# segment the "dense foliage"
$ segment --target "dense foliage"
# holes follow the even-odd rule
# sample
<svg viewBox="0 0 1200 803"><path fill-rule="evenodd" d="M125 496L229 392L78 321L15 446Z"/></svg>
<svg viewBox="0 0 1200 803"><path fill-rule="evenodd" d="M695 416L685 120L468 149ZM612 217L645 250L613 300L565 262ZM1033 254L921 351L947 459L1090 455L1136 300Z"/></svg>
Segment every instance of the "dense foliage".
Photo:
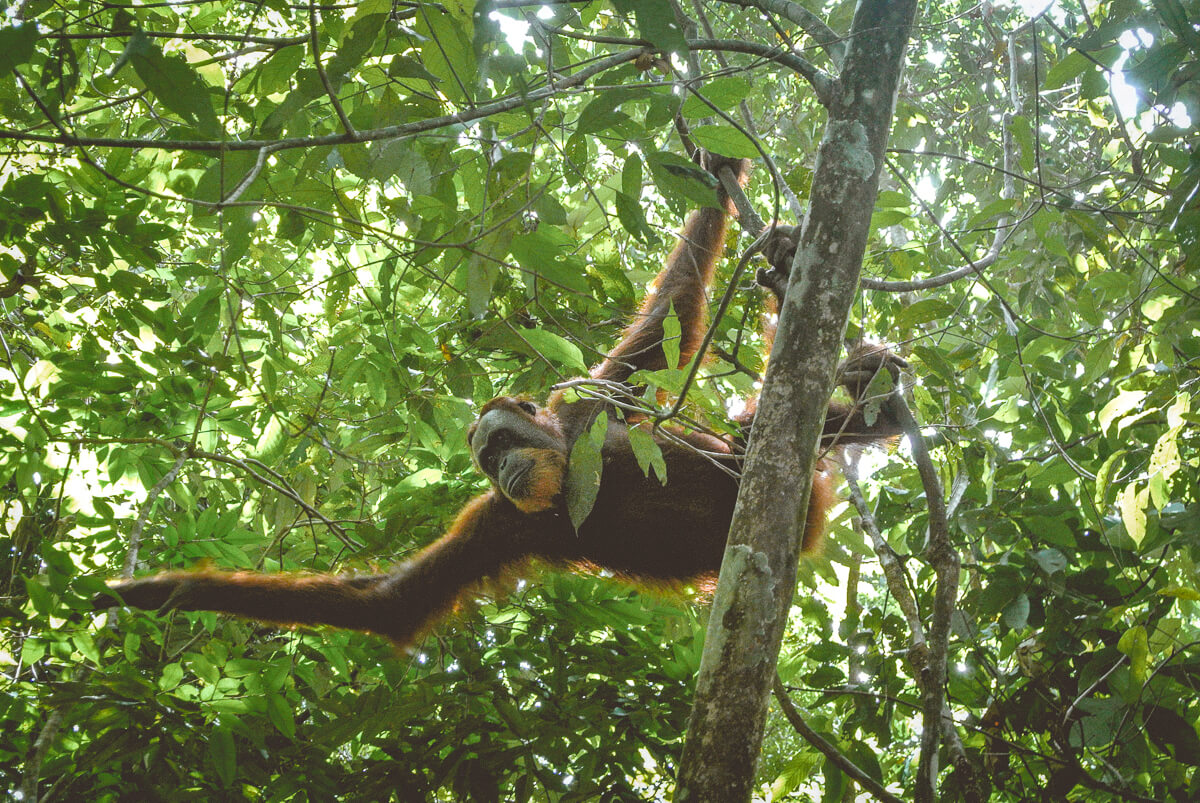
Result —
<svg viewBox="0 0 1200 803"><path fill-rule="evenodd" d="M219 616L91 611L104 577L168 566L350 571L391 564L432 538L482 483L463 441L475 408L499 392L541 394L603 355L664 258L683 213L703 189L681 155L676 114L697 143L734 155L770 155L786 188L760 160L747 193L763 218L789 219L789 193L804 199L824 112L786 50L833 75L838 47L801 31L802 7L784 2L350 2L321 5L193 0L138 4L29 0L0 9L0 531L0 786L28 800L176 799L183 794L268 800L653 799L670 795L702 640L703 602L587 577L533 573L463 613L408 657L370 636L329 630L288 632ZM978 783L995 799L1186 800L1200 798L1200 498L1200 149L1200 5L1192 0L1107 0L1087 4L927 3L913 38L852 334L890 340L911 362L912 404L938 456L964 569L950 650L949 710L957 725L940 786L949 800ZM780 674L810 724L903 798L917 742L912 652L935 585L921 554L929 518L921 485L903 447L861 459L861 485L882 537L875 543L843 505L826 556L805 566ZM753 391L761 367L761 295L728 262L716 289L738 282L687 415L712 423ZM771 721L760 770L764 798L851 800L846 779L779 716ZM878 560L895 551L917 616L907 617ZM803 4L842 32L854 3ZM967 266L953 282L925 280Z"/></svg>

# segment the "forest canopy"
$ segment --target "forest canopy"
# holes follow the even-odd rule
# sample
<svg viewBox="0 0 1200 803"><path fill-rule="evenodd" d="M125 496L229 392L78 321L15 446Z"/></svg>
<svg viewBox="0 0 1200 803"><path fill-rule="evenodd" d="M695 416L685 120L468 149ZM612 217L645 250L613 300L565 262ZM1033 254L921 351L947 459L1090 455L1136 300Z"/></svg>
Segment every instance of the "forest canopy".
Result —
<svg viewBox="0 0 1200 803"><path fill-rule="evenodd" d="M762 220L797 224L804 214L856 3L738 0L104 2L0 2L0 699L0 788L21 800L211 799L296 800L644 800L671 796L703 645L707 597L693 589L646 589L599 576L532 569L465 608L407 655L374 636L329 629L282 629L213 614L92 610L106 579L167 568L364 573L393 564L434 539L486 481L473 466L464 434L482 404L500 394L542 397L607 354L666 258L686 211L711 199L713 186L687 157L690 146L755 160L745 199ZM1200 798L1200 285L1200 3L1190 0L923 4L911 33L857 296L845 338L886 341L908 362L906 393L945 492L945 522L961 567L951 600L940 793L944 799L1189 800ZM779 661L780 694L769 717L755 784L761 799L838 801L869 794L796 723L798 718L878 785L906 800L921 737L922 652L941 586L927 550L932 509L909 442L848 456L824 554L804 562ZM764 295L740 260L757 234L746 214L731 229L712 295L727 296L706 360L677 408L684 371L656 371L642 403L679 426L720 429L762 385Z"/></svg>

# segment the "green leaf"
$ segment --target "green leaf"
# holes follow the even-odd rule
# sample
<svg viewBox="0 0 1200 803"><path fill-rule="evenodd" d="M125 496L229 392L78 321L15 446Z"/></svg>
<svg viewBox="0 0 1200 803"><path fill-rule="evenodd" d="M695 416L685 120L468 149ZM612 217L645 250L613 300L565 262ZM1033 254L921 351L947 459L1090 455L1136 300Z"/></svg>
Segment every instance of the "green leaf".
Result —
<svg viewBox="0 0 1200 803"><path fill-rule="evenodd" d="M209 138L219 138L222 133L212 102L210 88L181 56L167 55L155 44L147 40L144 44L133 49L130 61L138 76L149 90L164 107L177 114ZM135 34L135 39L145 34Z"/></svg>
<svg viewBox="0 0 1200 803"><path fill-rule="evenodd" d="M629 234L642 241L647 241L653 234L640 203L632 197L623 192L617 192L614 196L617 216L622 226Z"/></svg>
<svg viewBox="0 0 1200 803"><path fill-rule="evenodd" d="M198 181L195 190L191 195L196 199L213 203L223 200L246 179L256 162L256 155L250 152L237 151L221 155L211 162ZM240 200L248 200L256 198L257 187L266 179L260 175L244 189ZM197 216L203 217L215 214L215 210L206 206L195 206L194 211Z"/></svg>
<svg viewBox="0 0 1200 803"><path fill-rule="evenodd" d="M617 127L630 120L629 116L614 107L625 99L620 95L604 93L598 96L581 111L575 131L580 134L594 134L608 129Z"/></svg>
<svg viewBox="0 0 1200 803"><path fill-rule="evenodd" d="M1131 675L1134 682L1139 685L1145 683L1149 654L1148 638L1144 626L1138 625L1126 631L1120 638L1117 645L1118 649L1130 658L1131 664Z"/></svg>
<svg viewBox="0 0 1200 803"><path fill-rule="evenodd" d="M13 26L0 28L0 75L8 76L13 69L28 62L33 56L38 35L38 25L31 23L24 23Z"/></svg>
<svg viewBox="0 0 1200 803"><path fill-rule="evenodd" d="M227 266L235 265L245 256L250 247L254 233L258 225L258 211L256 207L242 206L224 210L224 247L222 257L223 263Z"/></svg>
<svg viewBox="0 0 1200 803"><path fill-rule="evenodd" d="M50 615L54 610L53 598L48 588L36 578L26 577L24 581L25 589L30 601L37 613L44 615Z"/></svg>
<svg viewBox="0 0 1200 803"><path fill-rule="evenodd" d="M159 689L163 691L169 691L176 688L182 681L184 674L182 666L179 662L173 662L163 667L161 675L158 682Z"/></svg>
<svg viewBox="0 0 1200 803"><path fill-rule="evenodd" d="M1030 601L1027 595L1022 593L1005 607L1002 614L1002 619L1005 625L1015 630L1024 628L1027 624L1030 611Z"/></svg>
<svg viewBox="0 0 1200 803"><path fill-rule="evenodd" d="M71 641L79 652L92 663L99 663L100 659L100 653L91 634L86 632L81 632L71 636Z"/></svg>
<svg viewBox="0 0 1200 803"><path fill-rule="evenodd" d="M1183 466L1178 440L1183 426L1182 422L1171 427L1158 438L1152 453L1148 469L1150 498L1154 505L1160 509L1164 508L1170 501L1169 481Z"/></svg>
<svg viewBox="0 0 1200 803"><path fill-rule="evenodd" d="M954 314L955 308L948 302L940 298L928 298L916 302L904 308L896 318L896 327L902 330L908 330L922 324L946 319Z"/></svg>
<svg viewBox="0 0 1200 803"><path fill-rule="evenodd" d="M708 150L729 157L753 158L758 157L760 153L754 142L745 134L741 131L728 125L706 125L693 128L691 134L696 143Z"/></svg>
<svg viewBox="0 0 1200 803"><path fill-rule="evenodd" d="M700 95L719 109L727 111L732 109L749 96L752 88L750 81L741 76L723 76L704 83L700 89ZM681 108L681 115L690 118L700 118L712 115L712 108L697 96L689 94Z"/></svg>
<svg viewBox="0 0 1200 803"><path fill-rule="evenodd" d="M423 8L416 18L416 31L421 37L421 61L428 71L437 77L439 90L455 101L464 101L474 94L475 84L479 78L472 41L474 34L474 24L469 11L460 14L456 2Z"/></svg>
<svg viewBox="0 0 1200 803"><path fill-rule="evenodd" d="M21 659L23 663L30 665L41 661L46 653L46 643L40 639L31 637L26 639L23 643L21 653Z"/></svg>
<svg viewBox="0 0 1200 803"><path fill-rule="evenodd" d="M686 52L687 48L684 33L677 23L674 10L669 0L614 0L613 6L624 14L631 14L635 16L639 34L659 49L672 52Z"/></svg>
<svg viewBox="0 0 1200 803"><path fill-rule="evenodd" d="M1124 449L1119 449L1107 458L1096 473L1095 490L1097 502L1102 505L1106 503L1109 484L1118 461L1129 451Z"/></svg>
<svg viewBox="0 0 1200 803"><path fill-rule="evenodd" d="M599 492L603 465L602 450L608 424L608 416L602 412L593 423L587 432L575 441L570 454L566 487L566 498L569 517L576 532L584 522L592 510Z"/></svg>
<svg viewBox="0 0 1200 803"><path fill-rule="evenodd" d="M788 799L795 790L799 788L802 784L809 783L824 761L824 757L814 751L801 749L793 754L787 764L771 784L769 800L773 802Z"/></svg>
<svg viewBox="0 0 1200 803"><path fill-rule="evenodd" d="M700 205L717 207L717 179L694 163L675 154L663 152L646 153L646 162L650 169L656 185L667 199L681 209L686 205Z"/></svg>
<svg viewBox="0 0 1200 803"><path fill-rule="evenodd" d="M565 225L568 221L566 210L554 195L546 191L535 203L535 209L540 220L545 223L555 226Z"/></svg>
<svg viewBox="0 0 1200 803"><path fill-rule="evenodd" d="M208 735L208 755L222 786L229 787L233 782L236 775L237 759L233 736L229 728L223 725L219 725L211 729Z"/></svg>
<svg viewBox="0 0 1200 803"><path fill-rule="evenodd" d="M278 50L259 66L258 71L259 88L265 94L272 94L286 90L299 68L305 55L305 49L298 47L286 47Z"/></svg>
<svg viewBox="0 0 1200 803"><path fill-rule="evenodd" d="M621 190L634 203L640 206L643 184L643 162L639 154L633 153L626 157L622 166L621 181Z"/></svg>
<svg viewBox="0 0 1200 803"><path fill-rule="evenodd" d="M586 295L589 289L585 276L586 269L582 261L571 253L575 243L560 230L547 226L541 226L527 234L514 235L509 246L513 256L529 277L541 277L560 288Z"/></svg>
<svg viewBox="0 0 1200 803"><path fill-rule="evenodd" d="M681 355L681 325L672 302L662 323L663 334L662 343L662 349L665 357L666 365L669 369L680 367Z"/></svg>
<svg viewBox="0 0 1200 803"><path fill-rule="evenodd" d="M487 258L482 253L472 253L468 260L466 267L466 291L469 313L476 318L481 318L486 314L495 282L499 276L499 269L495 262Z"/></svg>
<svg viewBox="0 0 1200 803"><path fill-rule="evenodd" d="M398 78L412 78L425 80L437 85L441 80L427 69L416 59L403 55L395 55L389 65L388 70L389 77Z"/></svg>
<svg viewBox="0 0 1200 803"><path fill-rule="evenodd" d="M1073 746L1098 748L1112 743L1113 738L1119 727L1125 710L1124 704L1117 698L1080 698L1078 708L1086 714L1072 726L1069 736L1070 742Z"/></svg>
<svg viewBox="0 0 1200 803"><path fill-rule="evenodd" d="M190 666L195 676L211 687L215 685L220 681L220 675L219 671L208 658L202 655L195 655L191 659ZM202 532L207 531L209 528L203 528Z"/></svg>
<svg viewBox="0 0 1200 803"><path fill-rule="evenodd" d="M1122 390L1100 410L1097 416L1101 428L1107 431L1115 419L1119 418L1136 409L1140 410L1142 403L1148 395L1148 391L1140 390Z"/></svg>
<svg viewBox="0 0 1200 803"><path fill-rule="evenodd" d="M295 717L292 709L284 695L277 693L271 693L266 696L268 715L273 725L284 735L290 739L295 739Z"/></svg>
<svg viewBox="0 0 1200 803"><path fill-rule="evenodd" d="M1085 54L1078 51L1073 51L1047 71L1043 83L1043 90L1047 91L1060 88L1090 67L1093 63Z"/></svg>
<svg viewBox="0 0 1200 803"><path fill-rule="evenodd" d="M267 424L258 439L252 454L254 458L269 465L281 456L286 446L288 438L286 425L277 415L271 415L268 419Z"/></svg>
<svg viewBox="0 0 1200 803"><path fill-rule="evenodd" d="M1012 117L1011 130L1015 141L1019 147L1019 159L1022 170L1026 172L1032 171L1035 167L1036 150L1034 146L1033 131L1028 118L1023 115L1016 115Z"/></svg>
<svg viewBox="0 0 1200 803"><path fill-rule="evenodd" d="M365 57L383 29L391 10L390 3L383 0L365 0L357 5L355 12L350 21L350 31L340 42L336 54L325 66L326 73L337 88L344 82L345 77L361 65Z"/></svg>
<svg viewBox="0 0 1200 803"><path fill-rule="evenodd" d="M1149 489L1144 488L1139 491L1136 483L1131 483L1125 487L1119 497L1120 512L1122 521L1128 534L1135 544L1140 545L1146 536L1146 515L1145 511Z"/></svg>
<svg viewBox="0 0 1200 803"><path fill-rule="evenodd" d="M1157 595L1193 601L1200 601L1200 590L1191 587L1175 586L1172 586L1155 591Z"/></svg>
<svg viewBox="0 0 1200 803"><path fill-rule="evenodd" d="M1155 745L1168 750L1172 753L1176 761L1193 766L1200 766L1200 738L1197 734L1195 724L1175 711L1164 706L1148 705L1142 713L1146 731Z"/></svg>
<svg viewBox="0 0 1200 803"><path fill-rule="evenodd" d="M644 475L648 478L652 469L662 484L667 485L667 470L660 445L656 442L652 434L648 423L628 427L628 436L631 448L635 458Z"/></svg>
<svg viewBox="0 0 1200 803"><path fill-rule="evenodd" d="M558 334L540 329L521 329L516 331L517 337L536 354L545 358L554 364L567 367L572 374L584 374L588 370L582 354L578 347Z"/></svg>
<svg viewBox="0 0 1200 803"><path fill-rule="evenodd" d="M1032 555L1042 570L1048 574L1054 574L1065 569L1068 564L1067 558L1058 549L1050 548L1034 551Z"/></svg>

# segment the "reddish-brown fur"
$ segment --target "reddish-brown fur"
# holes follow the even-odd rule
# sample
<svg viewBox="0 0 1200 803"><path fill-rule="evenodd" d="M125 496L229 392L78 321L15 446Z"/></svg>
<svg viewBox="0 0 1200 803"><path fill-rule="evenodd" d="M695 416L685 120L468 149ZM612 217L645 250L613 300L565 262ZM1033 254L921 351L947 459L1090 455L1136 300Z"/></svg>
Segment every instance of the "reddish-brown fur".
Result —
<svg viewBox="0 0 1200 803"><path fill-rule="evenodd" d="M284 624L324 624L376 632L408 646L455 606L464 593L533 559L556 566L602 568L621 576L656 584L711 578L718 571L737 494L743 442L729 444L707 435L677 431L659 442L667 469L668 485L642 473L630 447L627 426L603 400L566 401L560 392L541 408L526 400L503 397L488 402L479 413L528 438L501 453L521 463L522 470L505 490L490 463L494 488L466 505L443 537L385 575L355 577L275 575L205 571L164 573L112 584L124 603L138 607L220 611ZM673 304L681 327L680 365L691 359L702 340L706 314L706 291L724 244L729 200L719 193L720 207L693 211L652 292L616 347L592 372L594 379L625 383L635 370L665 368L662 321ZM570 446L601 415L610 415L601 483L592 511L577 533L570 523L561 494ZM887 420L867 426L858 405L832 404L825 425L824 446L878 441L896 433ZM833 496L833 482L822 463L814 477L803 545L809 551L816 549ZM864 351L845 383L858 392L866 386L861 376L889 363L889 353ZM753 399L739 422L747 435L753 420ZM718 159L715 165L728 164L745 180L745 163ZM475 443L476 457L483 468L483 444Z"/></svg>

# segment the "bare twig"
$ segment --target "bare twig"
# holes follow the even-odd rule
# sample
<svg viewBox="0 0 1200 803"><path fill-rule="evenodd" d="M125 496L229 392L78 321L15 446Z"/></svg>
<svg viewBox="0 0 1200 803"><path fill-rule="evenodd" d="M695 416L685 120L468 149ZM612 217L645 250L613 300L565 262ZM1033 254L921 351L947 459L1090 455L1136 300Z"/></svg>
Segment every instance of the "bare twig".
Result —
<svg viewBox="0 0 1200 803"><path fill-rule="evenodd" d="M47 752L62 724L65 716L62 708L54 708L50 713L38 734L25 764L21 785L22 799L30 801L38 801L37 791L41 766Z"/></svg>
<svg viewBox="0 0 1200 803"><path fill-rule="evenodd" d="M777 14L797 25L822 47L834 64L840 67L845 53L845 43L843 38L832 29L816 14L797 3L786 0L726 0L729 4L755 8L767 13Z"/></svg>
<svg viewBox="0 0 1200 803"><path fill-rule="evenodd" d="M172 468L151 488L131 529L128 547L122 571L122 578L132 578L136 566L140 543L145 524L154 505L161 494L177 477L187 458L185 454L178 454Z"/></svg>
<svg viewBox="0 0 1200 803"><path fill-rule="evenodd" d="M554 85L456 113L387 127L314 137L301 137L278 140L263 140L253 139L229 141L207 140L172 140L147 138L81 137L65 133L56 136L26 133L9 129L0 129L0 138L82 147L100 147L173 151L225 152L240 151L256 151L268 146L278 150L308 148L362 142L402 139L457 125L461 125L542 101L582 84L599 74L653 52L650 48L638 48L613 54L597 60L570 76L557 80Z"/></svg>
<svg viewBox="0 0 1200 803"><path fill-rule="evenodd" d="M858 468L856 463L848 460L843 467L843 474L847 482L851 500L858 514L862 528L869 537L892 596L899 607L909 627L910 635L909 659L918 677L926 662L925 658L927 651L925 630L912 589L912 582L898 554L884 538L859 486Z"/></svg>
<svg viewBox="0 0 1200 803"><path fill-rule="evenodd" d="M318 28L315 4L310 0L309 9L309 18L310 24L309 39L314 65L322 84L346 135L351 137L351 141L357 141L357 134L351 122L345 112L339 100L320 58L320 47L317 32Z"/></svg>
<svg viewBox="0 0 1200 803"><path fill-rule="evenodd" d="M929 513L929 531L924 556L934 570L937 580L931 619L928 631L928 662L921 674L923 721L916 794L917 801L932 801L936 799L936 781L938 773L938 751L944 726L945 688L951 618L957 597L961 559L950 540L945 499L938 473L926 446L919 426L901 395L895 393L886 403L907 437L913 458L924 487Z"/></svg>
<svg viewBox="0 0 1200 803"><path fill-rule="evenodd" d="M824 106L828 107L833 92L834 78L802 57L782 49L757 43L739 40L717 39L696 39L687 41L691 49L746 53L779 63L790 68L807 80L813 88L819 101Z"/></svg>
<svg viewBox="0 0 1200 803"><path fill-rule="evenodd" d="M152 445L166 449L175 457L204 459L235 467L263 485L285 496L299 506L311 517L319 521L348 547L359 550L362 546L352 539L338 523L330 519L303 499L301 495L281 479L277 481L252 468L248 461L216 453L190 448L159 438L149 437L127 438L63 437L50 437L51 441L80 445L104 445L116 443Z"/></svg>
<svg viewBox="0 0 1200 803"><path fill-rule="evenodd" d="M268 155L278 149L268 146L260 149L255 163L232 190L217 204L217 208L221 208L229 204L236 202L250 185L260 174L265 165Z"/></svg>
<svg viewBox="0 0 1200 803"><path fill-rule="evenodd" d="M773 686L773 693L785 717L799 735L826 757L832 763L874 797L886 803L902 803L902 799L889 792L874 779L856 765L840 751L809 726L792 702L777 674Z"/></svg>

